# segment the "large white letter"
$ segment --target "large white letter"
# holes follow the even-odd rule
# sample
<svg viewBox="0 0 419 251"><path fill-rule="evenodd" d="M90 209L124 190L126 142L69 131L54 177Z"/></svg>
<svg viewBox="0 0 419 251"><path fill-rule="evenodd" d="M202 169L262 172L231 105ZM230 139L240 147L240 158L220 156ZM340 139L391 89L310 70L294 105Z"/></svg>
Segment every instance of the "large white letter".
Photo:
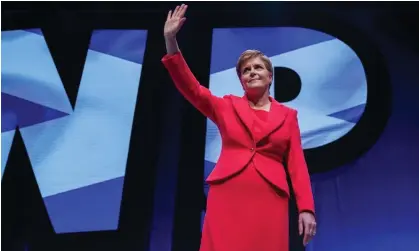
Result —
<svg viewBox="0 0 419 251"><path fill-rule="evenodd" d="M2 32L2 120L2 174L5 167L15 128L19 126L27 149L37 182L56 233L117 229L120 205L132 126L138 91L147 32L143 30L94 30L90 43L74 111L72 108L41 31L37 30L18 30Z"/></svg>

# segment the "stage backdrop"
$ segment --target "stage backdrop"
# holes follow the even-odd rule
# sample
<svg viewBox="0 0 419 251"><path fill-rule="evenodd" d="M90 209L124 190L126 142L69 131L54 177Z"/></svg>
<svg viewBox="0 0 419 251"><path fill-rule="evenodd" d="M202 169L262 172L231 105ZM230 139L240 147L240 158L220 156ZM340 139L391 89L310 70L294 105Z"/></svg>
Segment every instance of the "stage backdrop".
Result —
<svg viewBox="0 0 419 251"><path fill-rule="evenodd" d="M364 44L364 50L357 50L340 35L350 32L340 27L339 35L314 29L288 26L230 28L226 26L207 30L213 35L211 43L210 67L198 71L209 73L209 88L218 96L229 93L241 95L240 85L233 69L240 53L246 49L260 49L270 57L275 67L275 81L270 92L280 101L298 110L303 143L310 169L317 171L332 160L339 165L311 174L319 233L306 249L313 251L391 251L395 250L416 251L419 246L419 100L418 52L386 34L377 24L379 17L370 11L337 12L339 18L364 35L355 38L358 44ZM71 105L40 29L2 31L2 176L5 168L16 128L21 132L45 206L56 234L121 229L119 218L126 165L140 80L144 53L149 30L93 30L76 103ZM188 197L187 193L178 195L181 148L185 135L180 135L182 119L193 126L189 116L183 114L182 97L177 93L163 102L164 114L154 202L153 218L150 223L149 251L167 251L178 250L172 246L177 212L176 197ZM191 146L206 153L195 167L206 177L218 159L220 143L217 129L208 121L201 134L206 140L205 144ZM198 46L194 49L184 48L186 59L190 62L194 53L206 54ZM164 46L161 42L161 55L154 54L156 64L164 54ZM205 191L203 180L199 179L195 188ZM154 78L154 72L162 73L157 67L151 68L149 74ZM134 217L134 213L124 214L125 220ZM374 54L364 55L379 50L379 58ZM194 220L187 215L183 221ZM368 138L368 133L378 136ZM161 37L161 26L157 32Z"/></svg>
<svg viewBox="0 0 419 251"><path fill-rule="evenodd" d="M58 233L106 230L116 230L118 226L119 213L134 112L136 105L147 33L145 30L95 30L92 35L86 58L75 107L71 105L44 37L40 29L6 31L2 32L2 136L2 149L1 170L3 175L10 149L15 133L15 128L19 127L29 156L34 173L54 230Z"/></svg>

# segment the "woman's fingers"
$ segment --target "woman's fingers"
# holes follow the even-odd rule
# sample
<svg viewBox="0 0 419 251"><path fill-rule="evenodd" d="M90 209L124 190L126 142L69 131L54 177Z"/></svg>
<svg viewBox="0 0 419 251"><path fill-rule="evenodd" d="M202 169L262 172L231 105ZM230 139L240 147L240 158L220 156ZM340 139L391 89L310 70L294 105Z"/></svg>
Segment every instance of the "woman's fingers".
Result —
<svg viewBox="0 0 419 251"><path fill-rule="evenodd" d="M314 236L316 233L316 224L317 223L313 222L309 225L311 225L311 231L310 232L311 236Z"/></svg>
<svg viewBox="0 0 419 251"><path fill-rule="evenodd" d="M177 17L178 16L178 12L180 7L178 6L176 6L175 10L173 12L173 16L171 17Z"/></svg>
<svg viewBox="0 0 419 251"><path fill-rule="evenodd" d="M169 21L172 15L172 10L171 9L168 13L166 22L167 21Z"/></svg>
<svg viewBox="0 0 419 251"><path fill-rule="evenodd" d="M304 222L304 235L303 242L304 246L306 246L310 240L310 225L306 222Z"/></svg>
<svg viewBox="0 0 419 251"><path fill-rule="evenodd" d="M186 12L186 10L188 6L184 4L182 4L179 10L179 17L182 18L183 18Z"/></svg>
<svg viewBox="0 0 419 251"><path fill-rule="evenodd" d="M298 221L299 235L302 235L304 233L304 229L302 219L301 219Z"/></svg>
<svg viewBox="0 0 419 251"><path fill-rule="evenodd" d="M173 13L173 17L175 17L182 18L184 15L186 11L187 7L187 5L183 4L180 6L176 6L176 7Z"/></svg>

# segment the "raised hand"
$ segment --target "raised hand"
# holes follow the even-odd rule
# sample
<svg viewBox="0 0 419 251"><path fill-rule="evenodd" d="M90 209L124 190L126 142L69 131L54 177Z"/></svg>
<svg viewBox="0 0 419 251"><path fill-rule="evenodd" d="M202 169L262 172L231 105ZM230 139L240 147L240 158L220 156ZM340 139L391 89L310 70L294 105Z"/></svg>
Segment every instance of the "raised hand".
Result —
<svg viewBox="0 0 419 251"><path fill-rule="evenodd" d="M169 11L164 27L164 36L167 38L174 38L179 30L180 30L186 20L184 16L187 8L187 5L183 4L180 6L176 6L175 10L172 13L172 10Z"/></svg>

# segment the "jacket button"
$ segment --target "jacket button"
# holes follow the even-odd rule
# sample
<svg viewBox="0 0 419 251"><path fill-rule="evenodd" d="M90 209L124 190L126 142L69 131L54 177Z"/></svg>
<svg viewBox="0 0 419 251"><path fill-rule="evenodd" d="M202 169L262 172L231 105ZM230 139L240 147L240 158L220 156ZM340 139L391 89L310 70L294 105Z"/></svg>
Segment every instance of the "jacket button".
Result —
<svg viewBox="0 0 419 251"><path fill-rule="evenodd" d="M250 148L250 151L253 152L254 150L254 148Z"/></svg>

